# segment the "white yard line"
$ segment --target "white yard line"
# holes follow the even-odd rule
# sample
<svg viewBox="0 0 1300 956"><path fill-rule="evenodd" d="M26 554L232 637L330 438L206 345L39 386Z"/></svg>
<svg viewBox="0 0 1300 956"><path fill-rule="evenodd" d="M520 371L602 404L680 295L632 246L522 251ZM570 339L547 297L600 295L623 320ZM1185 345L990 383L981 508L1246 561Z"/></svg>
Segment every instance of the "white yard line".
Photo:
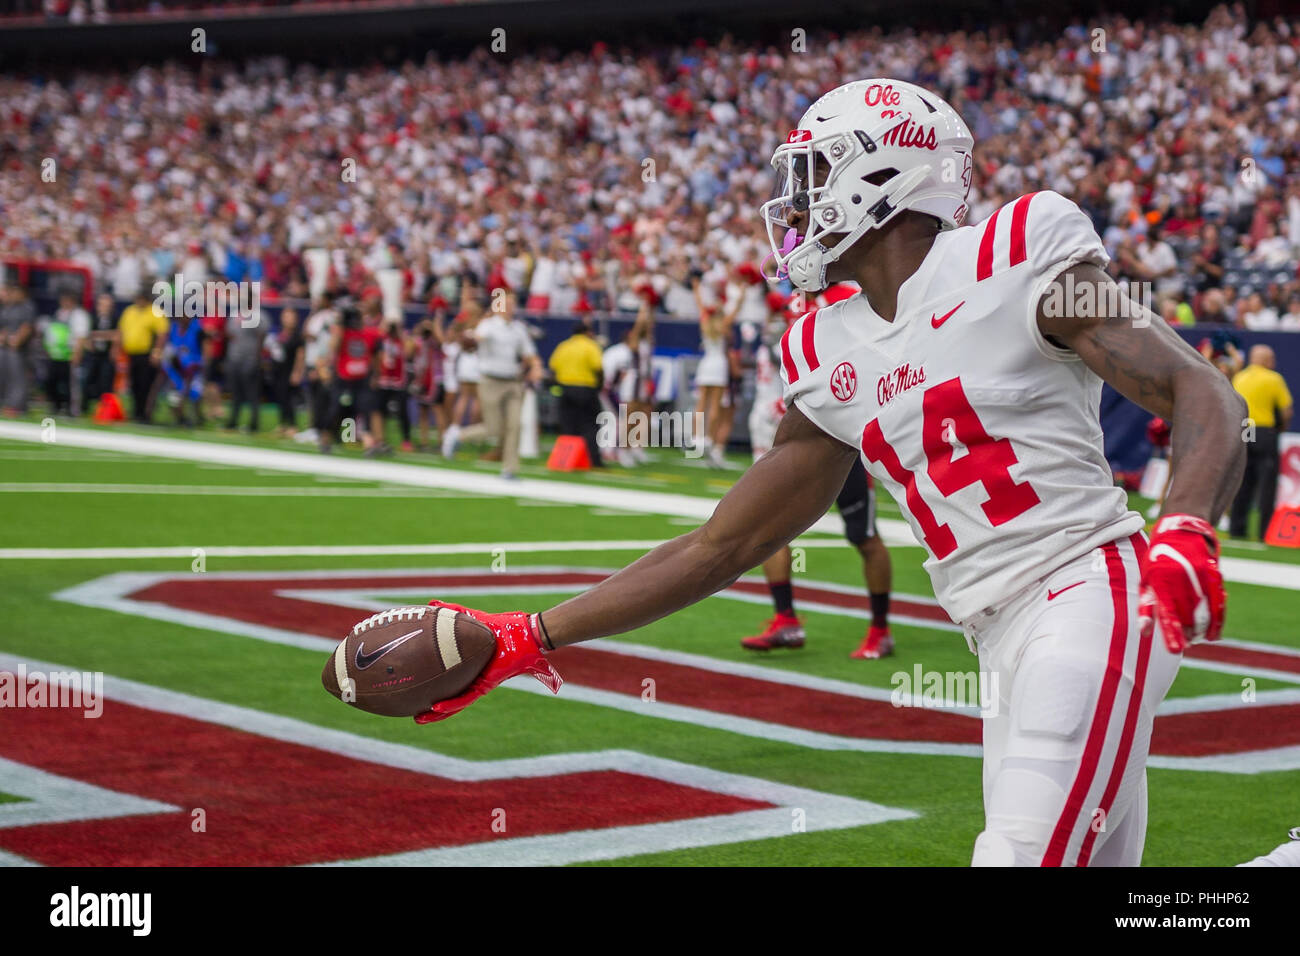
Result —
<svg viewBox="0 0 1300 956"><path fill-rule="evenodd" d="M710 517L718 502L713 498L535 478L503 479L498 475L434 466L327 456L199 441L65 427L58 430L59 445L131 452L197 462L272 469L302 474L351 477L404 485L589 506L618 508L639 513L701 518ZM0 422L0 438L41 442L41 427L24 423ZM891 543L914 544L910 531L901 521L886 529L882 521L882 535ZM814 526L821 530L840 533L842 526L838 516L827 515Z"/></svg>
<svg viewBox="0 0 1300 956"><path fill-rule="evenodd" d="M73 482L49 483L45 482L2 482L0 486L0 493L57 494L174 495L250 497L363 497L386 498L482 498L486 496L453 493L439 489L415 489L403 487L364 488L303 486L172 485L162 484Z"/></svg>
<svg viewBox="0 0 1300 956"><path fill-rule="evenodd" d="M460 492L621 509L640 513L706 519L718 504L714 498L543 479L523 478L511 481L492 475L433 466L339 458L234 445L59 426L58 446L99 449L212 464L325 476L362 479ZM1226 581L1300 590L1300 566L1238 557L1222 557L1221 565ZM902 520L881 518L876 521L883 541L894 546L917 547L909 526ZM42 443L42 430L40 425L0 421L0 438ZM843 528L837 515L826 515L809 529L838 535Z"/></svg>

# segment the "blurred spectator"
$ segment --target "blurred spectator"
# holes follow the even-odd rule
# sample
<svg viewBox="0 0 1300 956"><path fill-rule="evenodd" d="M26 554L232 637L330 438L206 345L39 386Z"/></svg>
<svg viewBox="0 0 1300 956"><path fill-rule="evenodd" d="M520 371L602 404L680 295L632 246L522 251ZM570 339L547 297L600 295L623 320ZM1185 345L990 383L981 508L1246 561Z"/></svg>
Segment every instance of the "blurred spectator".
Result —
<svg viewBox="0 0 1300 956"><path fill-rule="evenodd" d="M313 303L313 309L304 326L303 361L312 426L304 435L319 442L322 434L331 427L330 418L332 399L334 327L338 319L331 295L327 291Z"/></svg>
<svg viewBox="0 0 1300 956"><path fill-rule="evenodd" d="M118 322L121 348L127 359L134 418L137 423L149 423L152 415L151 401L169 325L168 319L156 306L143 286L137 285L132 303L123 310Z"/></svg>
<svg viewBox="0 0 1300 956"><path fill-rule="evenodd" d="M1217 226L1211 223L1206 223L1201 227L1199 241L1190 258L1192 269L1192 287L1199 294L1221 286L1225 270L1223 265L1224 257Z"/></svg>
<svg viewBox="0 0 1300 956"><path fill-rule="evenodd" d="M93 405L103 394L113 392L116 378L116 356L119 346L119 334L117 328L116 306L111 294L104 292L96 296L94 313L91 318L88 336L78 346L82 384L82 409L88 413Z"/></svg>
<svg viewBox="0 0 1300 956"><path fill-rule="evenodd" d="M454 385L450 426L463 426L481 421L481 406L478 393L480 379L479 362L474 333L483 316L483 309L472 281L462 281L461 308L453 321L444 351L452 365L448 379Z"/></svg>
<svg viewBox="0 0 1300 956"><path fill-rule="evenodd" d="M327 428L318 435L321 452L329 452L331 439L341 431L344 442L354 442L359 436L367 455L376 454L379 448L377 437L371 433L368 420L373 406L373 392L371 385L374 368L374 355L381 333L376 323L379 317L376 300L371 299L362 309L349 303L341 309L339 321L333 325L331 353L333 357L331 409Z"/></svg>
<svg viewBox="0 0 1300 956"><path fill-rule="evenodd" d="M1286 331L1300 331L1300 292L1292 294L1289 299L1287 311L1281 318L1279 322L1279 329Z"/></svg>
<svg viewBox="0 0 1300 956"><path fill-rule="evenodd" d="M303 332L295 309L286 307L281 312L278 330L266 340L267 352L271 362L271 380L272 396L279 409L279 433L287 437L296 432L296 416L305 365Z"/></svg>
<svg viewBox="0 0 1300 956"><path fill-rule="evenodd" d="M481 423L463 428L454 423L448 427L443 443L443 456L450 457L460 442L494 441L502 462L502 477L513 478L517 476L519 464L519 426L525 383L535 384L541 380L541 365L528 328L509 306L508 298L506 311L492 311L481 320L473 330L471 344L478 358L479 390L483 419Z"/></svg>
<svg viewBox="0 0 1300 956"><path fill-rule="evenodd" d="M1290 244L1286 238L1279 234L1276 221L1264 221L1261 226L1262 236L1246 258L1247 264L1273 269L1283 267L1294 257Z"/></svg>
<svg viewBox="0 0 1300 956"><path fill-rule="evenodd" d="M89 334L90 316L79 304L78 295L65 293L59 296L59 307L45 325L41 335L47 360L45 391L52 414L71 414L73 401L73 361L79 345Z"/></svg>
<svg viewBox="0 0 1300 956"><path fill-rule="evenodd" d="M560 400L561 434L582 437L588 448L588 454L593 467L603 467L601 451L597 441L597 418L602 409L599 396L603 376L602 349L594 339L589 321L581 318L574 326L571 336L557 345L547 362L561 390Z"/></svg>
<svg viewBox="0 0 1300 956"><path fill-rule="evenodd" d="M729 307L725 299L725 289L721 294L722 298L708 294L701 278L697 276L693 282L699 314L701 342L703 354L696 371L695 384L700 393L696 411L702 414L706 434L695 438L716 468L724 465L723 455L730 432L732 410L735 399L731 387L731 368L728 353L734 321L743 299L735 295Z"/></svg>
<svg viewBox="0 0 1300 956"><path fill-rule="evenodd" d="M202 405L204 364L201 321L197 318L188 316L182 312L171 321L167 334L161 364L163 375L169 386L167 401L172 408L176 424L186 427L204 424ZM194 407L194 420L188 418L185 411L186 401Z"/></svg>
<svg viewBox="0 0 1300 956"><path fill-rule="evenodd" d="M247 318L233 313L226 322L227 345L224 367L231 398L225 428L231 430L237 429L243 406L248 405L250 414L246 430L255 434L259 431L262 399L262 358L264 342L267 332L260 311Z"/></svg>
<svg viewBox="0 0 1300 956"><path fill-rule="evenodd" d="M1249 513L1258 500L1259 508L1258 538L1263 538L1275 507L1279 465L1279 434L1287 429L1293 409L1292 397L1282 376L1275 371L1274 351L1266 345L1258 344L1250 348L1248 365L1233 377L1233 386L1246 400L1249 420L1254 426L1254 440L1248 442L1246 466L1241 485L1231 507L1229 529L1231 535L1238 538L1247 536Z"/></svg>
<svg viewBox="0 0 1300 956"><path fill-rule="evenodd" d="M400 320L390 319L384 323L382 336L377 344L376 397L372 418L373 429L381 447L387 451L385 424L394 417L399 424L402 451L412 451L409 411L410 396L408 392L409 377L414 345L403 329Z"/></svg>
<svg viewBox="0 0 1300 956"><path fill-rule="evenodd" d="M6 416L13 417L26 409L28 389L25 353L34 329L35 309L27 296L26 290L16 284L8 284L0 288L0 408Z"/></svg>
<svg viewBox="0 0 1300 956"><path fill-rule="evenodd" d="M418 325L415 338L410 391L415 403L420 451L429 451L429 429L431 422L441 434L446 429L446 417L443 375L444 362L441 344L444 336L443 309L445 302L441 302L440 307Z"/></svg>
<svg viewBox="0 0 1300 956"><path fill-rule="evenodd" d="M1243 304L1239 324L1244 328L1256 331L1273 331L1279 328L1279 317L1276 311L1266 304L1262 295L1257 292L1252 292Z"/></svg>

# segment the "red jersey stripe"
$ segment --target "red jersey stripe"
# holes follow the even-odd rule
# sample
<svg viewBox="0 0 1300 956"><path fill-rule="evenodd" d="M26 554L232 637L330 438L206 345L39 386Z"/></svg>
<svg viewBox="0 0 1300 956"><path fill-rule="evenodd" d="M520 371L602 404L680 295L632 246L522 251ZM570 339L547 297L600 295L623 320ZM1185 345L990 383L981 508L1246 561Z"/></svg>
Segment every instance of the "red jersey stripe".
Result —
<svg viewBox="0 0 1300 956"><path fill-rule="evenodd" d="M1110 814L1130 756L1136 725L1140 710L1151 653L1153 634L1144 635L1139 634L1139 645L1134 677L1119 743L1106 787L1099 806L1103 814L1103 823ZM1098 831L1097 827L1090 826L1082 844L1078 860L1078 866L1088 866ZM1139 533L1129 537L1135 551L1136 562L1140 568L1146 549L1146 542ZM1127 600L1115 595L1115 609L1117 616L1122 613L1127 616Z"/></svg>
<svg viewBox="0 0 1300 956"><path fill-rule="evenodd" d="M787 383L793 385L798 379L798 371L794 363L789 344L789 339L793 324L786 329L781 338L781 350L782 362L786 375Z"/></svg>
<svg viewBox="0 0 1300 956"><path fill-rule="evenodd" d="M1016 266L1027 259L1026 241L1026 226L1029 204L1036 193L1030 193L1019 198L1013 207L1011 233L1010 266Z"/></svg>
<svg viewBox="0 0 1300 956"><path fill-rule="evenodd" d="M988 220L981 238L977 263L977 282L991 277L993 270L993 249L996 232L996 226L999 210L994 211Z"/></svg>
<svg viewBox="0 0 1300 956"><path fill-rule="evenodd" d="M802 345L805 361L810 372L815 370L819 367L819 363L814 346L814 340L815 322L817 311L813 311L806 316L802 325Z"/></svg>
<svg viewBox="0 0 1300 956"><path fill-rule="evenodd" d="M1041 863L1045 867L1062 866L1068 846L1084 812L1084 805L1097 773L1112 717L1125 657L1129 627L1127 582L1122 558L1115 542L1102 546L1108 570L1115 613L1107 664L1080 766Z"/></svg>

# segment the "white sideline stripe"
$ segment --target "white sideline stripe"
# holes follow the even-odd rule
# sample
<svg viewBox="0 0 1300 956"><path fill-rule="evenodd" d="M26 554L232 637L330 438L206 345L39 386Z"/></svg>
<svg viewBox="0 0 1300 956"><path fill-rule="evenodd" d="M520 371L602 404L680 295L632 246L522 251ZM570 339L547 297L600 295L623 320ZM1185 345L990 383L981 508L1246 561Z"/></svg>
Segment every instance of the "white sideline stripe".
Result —
<svg viewBox="0 0 1300 956"><path fill-rule="evenodd" d="M1220 673L1243 677L1251 677L1261 679L1267 679L1290 684L1300 684L1300 674L1285 671L1199 659L1189 659L1184 657L1181 667Z"/></svg>
<svg viewBox="0 0 1300 956"><path fill-rule="evenodd" d="M1148 766L1152 768L1185 771L1250 774L1290 771L1300 769L1300 745L1269 750L1251 751L1238 753L1191 757L1150 755L1148 759Z"/></svg>
<svg viewBox="0 0 1300 956"><path fill-rule="evenodd" d="M158 801L113 791L0 757L0 779L3 783L5 793L24 798L25 802L0 802L0 830L34 825L180 811L180 807Z"/></svg>
<svg viewBox="0 0 1300 956"><path fill-rule="evenodd" d="M543 840L549 866L578 862L792 835L792 810L803 809L808 830L838 829L919 817L912 811L624 750L608 750L489 761L470 761L411 746L385 741L106 675L103 688L107 699L211 723L368 762L464 782L483 782L508 778L534 778L594 771L618 771L776 805L776 810L758 810L658 824L578 831L525 841L493 841L459 848L440 862L465 865L533 865L539 851L537 840ZM50 672L65 667L0 653L0 669L14 670L20 664ZM572 853L565 854L564 843L572 839Z"/></svg>
<svg viewBox="0 0 1300 956"><path fill-rule="evenodd" d="M1189 697L1183 697L1163 700L1156 713L1161 716L1240 709L1247 706L1240 693L1223 693ZM1253 706L1274 706L1295 704L1300 703L1300 689L1275 689L1255 692Z"/></svg>
<svg viewBox="0 0 1300 956"><path fill-rule="evenodd" d="M683 706L655 702L656 712L650 713L639 696L618 694L567 682L564 697L647 716L658 717L815 749L886 753L939 753L956 756L979 756L977 745L848 738ZM330 647L330 638L258 625L219 616L181 611L170 606L128 600L121 595L178 576L167 572L118 572L53 594L56 599L168 621L186 627L195 627L318 651ZM721 661L684 652L618 642L587 644L587 648L685 664L709 670L870 699L883 690L852 684L841 690L845 682L792 672L749 672L760 665ZM1295 748L1295 764L1276 765L1272 750L1216 756L1216 766L1197 763L1210 757L1170 757L1181 762L1173 769L1206 770L1251 774L1274 769L1300 769L1300 748ZM1231 700L1244 707L1237 694L1218 694L1192 698L1179 698L1162 702L1157 714L1225 710ZM228 579L351 576L367 572L335 571L319 575L312 572L212 572L212 576ZM1268 690L1256 693L1256 704L1291 704L1293 690ZM524 677L505 683L507 689L537 692L544 690L530 678ZM423 569L409 574L482 574L468 569ZM340 603L358 599L356 591L327 591L330 601L340 594ZM277 593L319 600L322 594L307 589ZM367 599L364 611L377 602ZM542 566L538 571L562 570ZM388 574L380 569L369 573Z"/></svg>
<svg viewBox="0 0 1300 956"><path fill-rule="evenodd" d="M481 495L456 494L438 489L416 490L403 487L387 488L340 488L308 486L260 486L182 485L74 482L56 483L32 482L0 482L0 493L61 494L98 494L263 497L366 497L389 498L489 498Z"/></svg>
<svg viewBox="0 0 1300 956"><path fill-rule="evenodd" d="M15 867L36 867L38 864L18 855L0 849L0 868Z"/></svg>
<svg viewBox="0 0 1300 956"><path fill-rule="evenodd" d="M771 838L776 831L792 829L792 809L778 808L751 812L743 822L736 822L737 814L645 825L501 840L497 842L419 851L347 861L328 866L387 866L404 867L455 866L558 866L572 863L619 859L649 852L657 853L700 846L694 831L703 824L728 828L729 843ZM808 831L846 828L861 825L852 821L851 812L829 807L820 811L816 827L808 817ZM645 850L647 841L656 844L652 850Z"/></svg>
<svg viewBox="0 0 1300 956"><path fill-rule="evenodd" d="M662 543L662 539L649 540L493 542L444 544L347 545L341 546L306 545L300 546L215 546L202 548L208 557L309 557L404 556L489 554L498 549L517 553L635 551L647 551ZM193 546L166 546L161 547L21 548L0 549L0 559L34 560L43 559L75 560L86 559L121 559L193 558ZM607 568L605 573L613 573L614 568ZM330 573L323 569L320 574Z"/></svg>
<svg viewBox="0 0 1300 956"><path fill-rule="evenodd" d="M1260 585L1300 591L1300 566L1249 558L1231 557L1220 557L1220 566L1223 577L1226 581Z"/></svg>
<svg viewBox="0 0 1300 956"><path fill-rule="evenodd" d="M108 432L64 426L58 432L60 445L131 453L196 462L324 476L339 476L472 493L625 509L639 513L707 519L718 504L715 498L528 478L506 480L498 476L423 465L348 459L183 439ZM1225 580L1300 591L1300 567L1248 558L1221 557L1220 566ZM879 518L876 526L881 537L889 546L918 547L908 523L899 519ZM42 443L42 428L37 424L0 421L0 438ZM843 532L839 517L823 516L809 529L837 535Z"/></svg>
<svg viewBox="0 0 1300 956"><path fill-rule="evenodd" d="M272 469L303 474L343 476L462 492L561 502L576 505L621 508L638 513L703 518L711 516L718 502L716 498L610 487L548 479L518 478L511 481L492 474L441 467L334 457L191 440L108 432L74 427L60 427L58 437L60 445L131 452L190 461ZM39 425L14 422L0 422L0 437L40 443L42 431ZM881 522L880 531L888 544L915 545L909 528L902 521ZM831 532L843 531L838 516L822 517L814 527Z"/></svg>

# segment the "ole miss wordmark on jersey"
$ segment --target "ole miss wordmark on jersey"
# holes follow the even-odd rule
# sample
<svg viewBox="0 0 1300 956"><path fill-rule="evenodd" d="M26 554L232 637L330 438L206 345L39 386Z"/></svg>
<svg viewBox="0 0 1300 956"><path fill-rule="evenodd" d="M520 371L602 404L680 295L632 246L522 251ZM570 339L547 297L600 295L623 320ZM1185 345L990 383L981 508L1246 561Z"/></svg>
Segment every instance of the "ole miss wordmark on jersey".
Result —
<svg viewBox="0 0 1300 956"><path fill-rule="evenodd" d="M785 398L827 433L860 449L868 471L891 491L929 555L926 564L938 598L953 619L963 621L1003 601L1067 561L1144 526L1114 482L1104 455L1098 415L1101 380L1072 353L1047 342L1036 325L1037 304L1049 283L1066 268L1084 262L1105 266L1109 260L1089 220L1073 203L1053 191L1022 196L979 224L940 233L919 269L900 287L895 320L887 323L860 294L801 316L786 333L781 351Z"/></svg>

